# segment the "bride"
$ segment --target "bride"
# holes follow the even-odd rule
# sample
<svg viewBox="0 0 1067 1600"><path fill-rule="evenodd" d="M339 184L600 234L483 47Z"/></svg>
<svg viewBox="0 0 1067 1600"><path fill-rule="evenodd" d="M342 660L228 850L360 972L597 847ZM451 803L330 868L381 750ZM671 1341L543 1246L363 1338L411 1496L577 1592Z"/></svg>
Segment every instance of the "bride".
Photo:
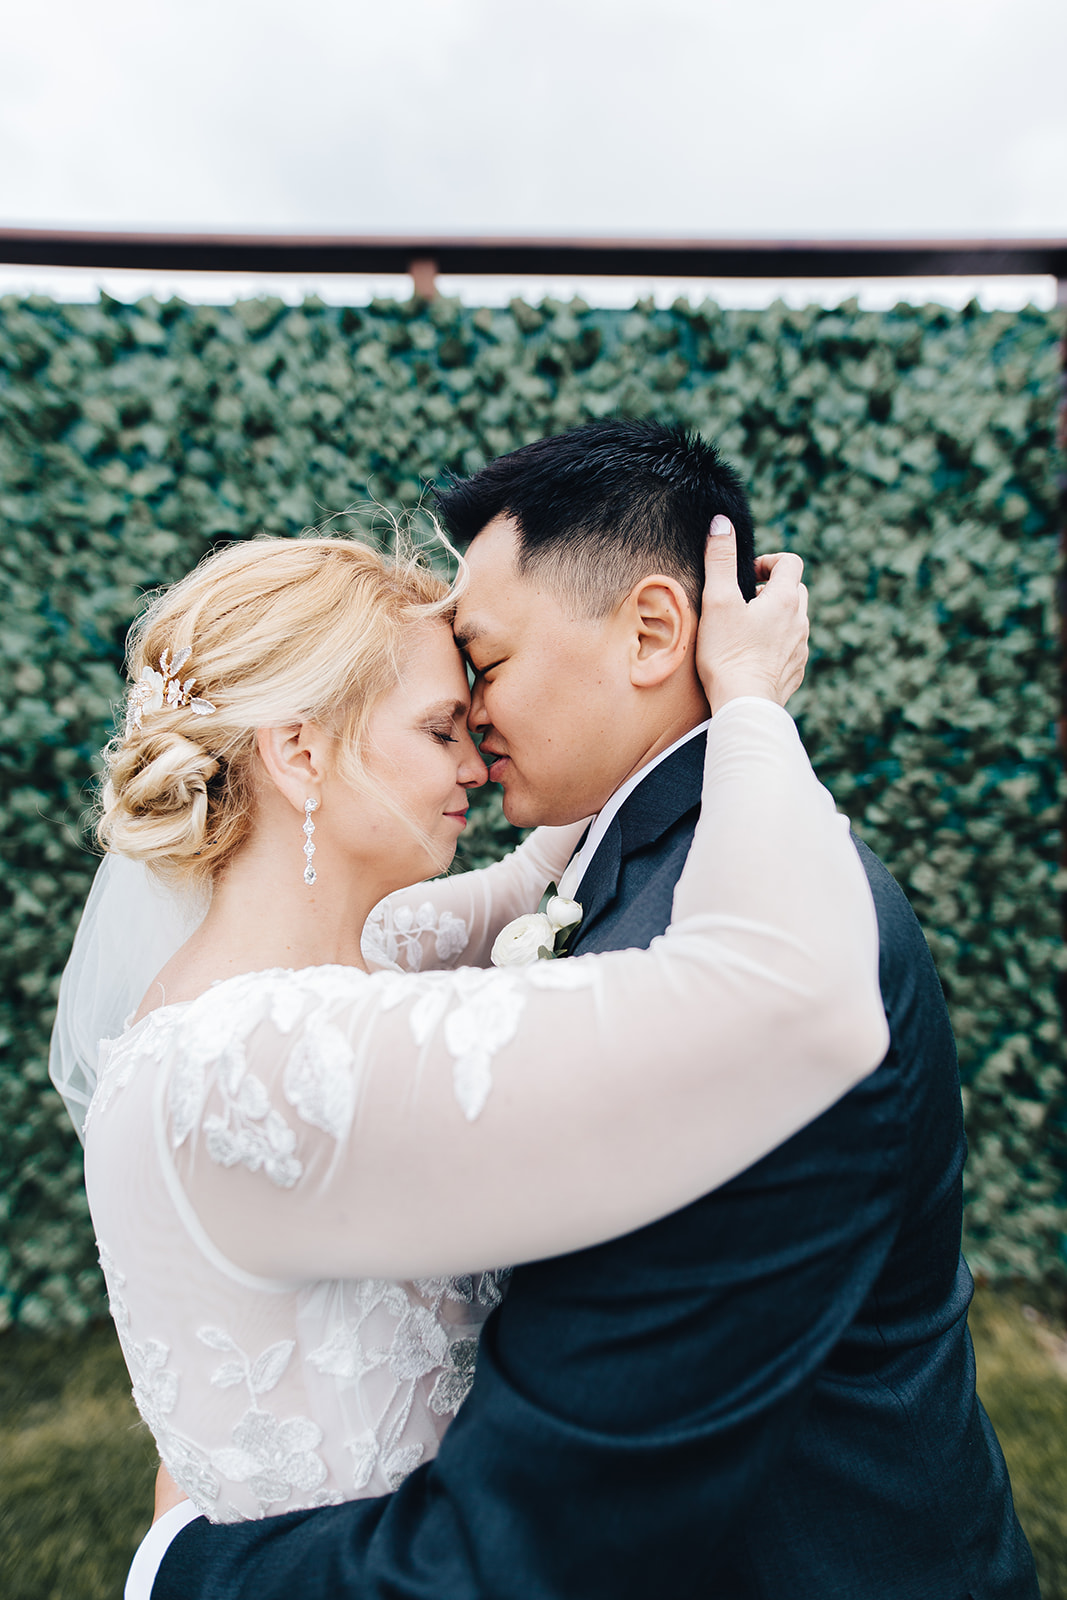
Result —
<svg viewBox="0 0 1067 1600"><path fill-rule="evenodd" d="M104 902L126 906L116 884L94 891L60 1002L58 1069L73 1110L92 1095L85 1126L87 1189L113 1316L139 1407L173 1480L211 1520L250 1518L387 1491L433 1453L470 1384L480 1326L505 1289L505 1265L581 1248L649 1223L737 1174L831 1104L880 1061L888 1039L878 991L875 913L845 822L814 777L783 704L801 677L807 629L797 561L768 559L765 593L745 606L726 561L711 552L697 662L712 710L702 812L667 934L649 948L494 970L487 958L501 927L535 906L572 855L583 826L538 830L502 864L426 885L449 865L484 767L466 729L469 686L448 625L454 596L436 576L344 539L261 540L219 552L154 601L133 632L126 729L110 743L99 833L109 852L152 869L139 892L151 915L108 942ZM101 1046L98 1084L69 1065L70 1014L122 993L132 973L153 978L126 1028Z"/></svg>

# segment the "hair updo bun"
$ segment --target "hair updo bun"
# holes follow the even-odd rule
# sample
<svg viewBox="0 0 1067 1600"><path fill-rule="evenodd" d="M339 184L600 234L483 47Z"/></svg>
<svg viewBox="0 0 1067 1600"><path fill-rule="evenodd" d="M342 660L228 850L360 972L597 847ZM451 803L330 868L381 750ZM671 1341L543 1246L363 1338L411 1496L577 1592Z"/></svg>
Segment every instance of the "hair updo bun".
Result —
<svg viewBox="0 0 1067 1600"><path fill-rule="evenodd" d="M122 740L109 763L109 774L102 796L101 831L112 851L146 861L167 860L176 863L199 855L205 842L209 808L208 783L219 772L220 761L194 740L174 728L152 728L146 732L135 728Z"/></svg>
<svg viewBox="0 0 1067 1600"><path fill-rule="evenodd" d="M367 722L376 702L395 685L413 624L450 616L455 597L447 585L414 557L394 561L350 538L260 539L230 546L204 560L191 574L157 596L131 631L128 654L132 685L126 731L107 746L98 836L108 850L145 861L170 880L210 882L227 864L248 835L256 804L257 730L310 720L339 738L339 758L354 782L362 781L361 749Z"/></svg>

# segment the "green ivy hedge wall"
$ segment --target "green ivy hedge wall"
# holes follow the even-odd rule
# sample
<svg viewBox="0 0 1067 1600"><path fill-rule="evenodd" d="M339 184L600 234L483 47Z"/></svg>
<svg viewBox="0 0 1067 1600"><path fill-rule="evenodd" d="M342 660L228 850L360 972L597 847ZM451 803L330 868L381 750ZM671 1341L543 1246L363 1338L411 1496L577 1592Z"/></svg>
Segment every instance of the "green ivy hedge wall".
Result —
<svg viewBox="0 0 1067 1600"><path fill-rule="evenodd" d="M1062 792L1054 735L1057 701L1055 422L1059 376L1057 315L934 308L724 311L712 304L595 312L579 302L473 310L445 300L344 309L256 300L224 308L149 301L72 306L10 297L0 300L0 799L6 863L0 884L0 1216L0 1319L41 1328L78 1324L104 1309L74 1137L45 1073L56 984L94 865L83 831L95 760L123 691L122 640L143 592L177 577L220 540L299 531L351 506L411 507L445 467L464 473L520 443L609 413L682 420L716 439L751 481L763 548L794 547L809 563L815 647L808 683L794 703L818 770L908 891L933 946L958 1035L970 1131L968 1242L973 1266L991 1277L1044 1277L1061 1271L1064 1088L1056 988L1063 961L1056 867ZM468 863L491 859L514 837L491 798L482 798L466 847Z"/></svg>

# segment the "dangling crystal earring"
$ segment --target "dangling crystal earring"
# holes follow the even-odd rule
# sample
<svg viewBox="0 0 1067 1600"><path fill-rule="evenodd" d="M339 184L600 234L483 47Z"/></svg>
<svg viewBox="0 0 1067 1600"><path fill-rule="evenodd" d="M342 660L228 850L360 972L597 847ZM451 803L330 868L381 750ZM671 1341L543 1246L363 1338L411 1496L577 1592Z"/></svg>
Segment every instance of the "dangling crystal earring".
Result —
<svg viewBox="0 0 1067 1600"><path fill-rule="evenodd" d="M302 830L305 836L305 842L303 850L306 860L306 864L303 875L304 882L309 887L315 884L317 875L313 863L316 847L312 840L312 836L315 831L315 825L311 819L312 813L318 809L319 802L313 798L309 798L304 802L305 819Z"/></svg>

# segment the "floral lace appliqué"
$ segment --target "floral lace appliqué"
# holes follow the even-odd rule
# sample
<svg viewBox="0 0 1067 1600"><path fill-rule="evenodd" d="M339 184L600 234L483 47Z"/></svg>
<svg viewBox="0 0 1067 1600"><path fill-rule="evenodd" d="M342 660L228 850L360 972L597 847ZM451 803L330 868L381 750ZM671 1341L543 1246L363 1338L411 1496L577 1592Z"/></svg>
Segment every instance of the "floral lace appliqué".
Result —
<svg viewBox="0 0 1067 1600"><path fill-rule="evenodd" d="M500 1303L509 1273L505 1270L455 1278L423 1279L404 1285L384 1280L347 1281L330 1302L331 1331L325 1341L305 1357L309 1366L339 1382L341 1394L360 1389L368 1375L376 1374L365 1393L380 1396L380 1411L361 1410L365 1427L344 1442L352 1461L352 1489L365 1491L377 1474L378 1488L393 1489L425 1456L424 1444L411 1438L407 1428L415 1407L426 1406L435 1417L453 1417L469 1391L474 1377L479 1331L489 1310ZM323 1288L315 1314L325 1319L327 1290Z"/></svg>
<svg viewBox="0 0 1067 1600"><path fill-rule="evenodd" d="M347 1037L331 1021L312 1012L306 1019L304 1032L295 1043L287 1059L284 1075L284 1090L286 1098L304 1122L319 1128L339 1141L346 1137L352 1122L356 1098L353 1051Z"/></svg>
<svg viewBox="0 0 1067 1600"><path fill-rule="evenodd" d="M455 1415L467 1396L473 1383L479 1341L475 1338L454 1340L449 1346L447 1363L439 1373L429 1398L430 1409L439 1415Z"/></svg>
<svg viewBox="0 0 1067 1600"><path fill-rule="evenodd" d="M201 1343L230 1357L216 1368L209 1379L213 1387L227 1389L243 1384L252 1402L231 1430L231 1445L214 1450L210 1458L212 1466L231 1482L246 1484L259 1502L261 1511L288 1499L295 1492L304 1498L319 1489L327 1477L327 1466L316 1450L323 1440L322 1429L309 1418L297 1416L282 1419L259 1404L260 1397L275 1388L285 1372L296 1346L293 1340L281 1340L268 1347L252 1360L224 1330L207 1326L197 1333Z"/></svg>
<svg viewBox="0 0 1067 1600"><path fill-rule="evenodd" d="M484 1107L492 1086L492 1057L515 1036L526 998L520 981L507 973L462 967L455 972L426 974L418 982L389 974L380 975L373 981L380 986L383 1010L410 1001L409 1024L416 1045L425 1045L440 1024L444 1043L453 1061L453 1095L468 1121L475 1120Z"/></svg>
<svg viewBox="0 0 1067 1600"><path fill-rule="evenodd" d="M159 1062L176 1020L174 1008L161 1008L142 1019L135 1035L130 1029L115 1039L101 1041L96 1089L85 1116L82 1134L87 1134L92 1119L105 1111L115 1094L127 1086L144 1061Z"/></svg>
<svg viewBox="0 0 1067 1600"><path fill-rule="evenodd" d="M415 911L407 906L393 907L389 901L383 901L373 910L365 925L361 941L364 957L375 966L417 973L423 969L424 943L432 934L434 952L439 963L447 963L465 950L469 941L469 930L465 921L446 910L438 913L431 900L425 900Z"/></svg>
<svg viewBox="0 0 1067 1600"><path fill-rule="evenodd" d="M126 1279L107 1246L100 1242L99 1257L108 1291L110 1309L131 1379L133 1399L141 1416L153 1435L162 1460L174 1481L201 1510L209 1511L218 1499L221 1485L204 1452L173 1428L170 1419L179 1398L179 1377L169 1366L170 1348L157 1338L138 1342L131 1337L129 1308L122 1292L126 1285Z"/></svg>
<svg viewBox="0 0 1067 1600"><path fill-rule="evenodd" d="M352 1457L353 1467L352 1487L358 1490L368 1485L376 1469L380 1467L389 1491L395 1490L423 1459L424 1451L420 1444L414 1443L391 1449L383 1446L380 1440L371 1432L367 1432L348 1442L346 1446Z"/></svg>
<svg viewBox="0 0 1067 1600"><path fill-rule="evenodd" d="M343 1002L349 1026L370 998L369 979L355 968L327 967L299 971L272 970L243 976L212 987L185 1010L170 1077L168 1097L174 1148L178 1148L199 1123L210 1157L226 1167L241 1163L253 1172L262 1170L278 1187L289 1188L298 1183L304 1168L296 1154L297 1134L272 1102L267 1086L248 1066L245 1043L258 1024L267 1024L284 1037L299 1032L287 1054L283 1085L286 1099L304 1121L342 1140L350 1125L355 1103L353 1056L348 1036L330 1020L330 1005ZM213 1092L221 1104L208 1111L208 1098Z"/></svg>
<svg viewBox="0 0 1067 1600"><path fill-rule="evenodd" d="M255 1075L249 1073L242 1076L231 1093L224 1084L218 1084L224 1103L223 1113L205 1115L203 1122L206 1148L212 1159L226 1167L241 1163L251 1172L262 1170L276 1185L283 1188L292 1188L302 1175L303 1165L294 1154L296 1136L280 1113L272 1108L267 1090Z"/></svg>

